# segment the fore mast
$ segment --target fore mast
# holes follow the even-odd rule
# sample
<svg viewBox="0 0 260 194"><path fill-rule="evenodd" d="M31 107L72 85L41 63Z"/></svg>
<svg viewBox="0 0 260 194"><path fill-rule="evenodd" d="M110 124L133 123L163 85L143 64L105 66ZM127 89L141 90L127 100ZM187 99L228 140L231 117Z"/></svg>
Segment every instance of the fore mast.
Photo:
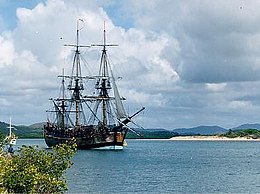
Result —
<svg viewBox="0 0 260 194"><path fill-rule="evenodd" d="M79 28L79 21L83 21L82 22L84 21L80 19L78 20L77 21L76 41L76 44L65 44L64 46L76 47L75 54L73 60L73 66L71 76L64 76L63 74L63 84L64 82L64 78L70 78L70 82L68 86L68 91L69 89L72 93L72 98L75 103L75 130L76 132L80 130L80 121L79 123L80 114L82 113L84 114L82 107L81 91L85 90L84 89L83 82L83 78L87 78L86 77L82 77L81 72L80 53L79 47L91 47L89 46L79 45L79 31L84 27ZM63 110L65 110L65 105L64 108Z"/></svg>

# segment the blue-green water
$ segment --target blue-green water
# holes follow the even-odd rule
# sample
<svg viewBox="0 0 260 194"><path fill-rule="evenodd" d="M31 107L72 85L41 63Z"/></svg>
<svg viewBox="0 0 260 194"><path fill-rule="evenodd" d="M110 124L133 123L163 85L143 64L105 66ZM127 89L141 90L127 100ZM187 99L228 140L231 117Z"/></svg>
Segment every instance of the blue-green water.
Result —
<svg viewBox="0 0 260 194"><path fill-rule="evenodd" d="M260 193L260 142L217 142L150 140L128 140L128 146L125 150L117 151L78 150L73 159L74 165L70 168L66 174L69 187L69 193ZM37 144L42 146L46 146L43 140L19 140L19 144L33 145Z"/></svg>

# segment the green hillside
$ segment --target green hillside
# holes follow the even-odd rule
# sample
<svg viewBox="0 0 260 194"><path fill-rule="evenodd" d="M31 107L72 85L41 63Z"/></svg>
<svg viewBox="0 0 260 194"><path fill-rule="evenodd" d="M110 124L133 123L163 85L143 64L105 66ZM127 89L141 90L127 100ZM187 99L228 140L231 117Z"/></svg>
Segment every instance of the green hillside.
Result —
<svg viewBox="0 0 260 194"><path fill-rule="evenodd" d="M16 130L12 131L20 138L43 138L43 125L36 127L26 126L22 125L16 126L17 125L12 125ZM0 122L0 131L5 135L7 135L9 133L9 129L8 128L9 124L2 122Z"/></svg>
<svg viewBox="0 0 260 194"><path fill-rule="evenodd" d="M230 138L242 137L246 137L250 139L259 139L260 137L260 131L256 129L248 129L232 130L230 129L228 132L222 135L223 136Z"/></svg>
<svg viewBox="0 0 260 194"><path fill-rule="evenodd" d="M135 131L141 136L139 136L135 133L129 130L126 137L128 139L168 139L174 136L177 136L178 134L174 132L163 129L135 129Z"/></svg>

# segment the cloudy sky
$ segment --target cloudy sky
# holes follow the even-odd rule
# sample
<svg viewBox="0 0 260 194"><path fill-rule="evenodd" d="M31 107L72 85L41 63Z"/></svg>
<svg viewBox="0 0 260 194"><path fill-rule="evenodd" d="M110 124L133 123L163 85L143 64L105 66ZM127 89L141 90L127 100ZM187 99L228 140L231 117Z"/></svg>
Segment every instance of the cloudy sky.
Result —
<svg viewBox="0 0 260 194"><path fill-rule="evenodd" d="M147 128L164 128L171 129L181 127L191 127L201 125L218 125L226 128L230 128L245 123L260 123L260 1L254 0L221 0L217 1L207 0L180 1L168 0L101 0L97 1L89 0L0 0L0 121L8 122L10 114L15 124L30 124L46 120L46 111L52 104L47 100L58 95L59 81L56 76L61 73L63 67L69 73L70 66L69 62L71 50L62 46L67 43L75 43L75 36L76 22L79 18L84 20L84 27L81 31L81 42L85 44L100 43L102 39L103 22L106 22L108 42L119 44L119 47L109 49L109 55L113 65L114 73L123 78L118 84L121 95L127 98L125 104L127 112L132 113L142 106L146 107L145 111L136 118L137 123ZM86 49L82 51L91 67L89 71L94 71L94 65L98 65L98 52L94 49Z"/></svg>

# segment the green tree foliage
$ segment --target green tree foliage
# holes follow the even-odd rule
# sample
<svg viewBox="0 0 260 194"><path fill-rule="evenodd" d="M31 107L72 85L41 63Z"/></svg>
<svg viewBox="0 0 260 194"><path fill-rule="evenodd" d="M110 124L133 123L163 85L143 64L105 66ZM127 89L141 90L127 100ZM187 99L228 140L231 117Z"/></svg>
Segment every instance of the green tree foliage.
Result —
<svg viewBox="0 0 260 194"><path fill-rule="evenodd" d="M4 134L0 131L0 142L4 142L3 141L5 137Z"/></svg>
<svg viewBox="0 0 260 194"><path fill-rule="evenodd" d="M254 138L256 138L254 139L260 138L260 131L256 129L252 129L236 130L231 130L231 129L225 134L222 135L229 138L243 137Z"/></svg>
<svg viewBox="0 0 260 194"><path fill-rule="evenodd" d="M75 152L77 146L73 143L74 144L64 144L54 147L48 150L30 146L29 147L23 146L18 154L12 155L4 153L0 157L0 193L6 192L11 193L58 193L67 191L67 186L65 178L63 174L67 168L68 168L72 165L71 158Z"/></svg>
<svg viewBox="0 0 260 194"><path fill-rule="evenodd" d="M13 125L17 130L16 129L15 134L20 138L43 138L43 124L44 123L36 125L36 124L31 126L17 125ZM5 123L0 121L0 131L4 134L8 134L9 132L9 128L8 130L9 124Z"/></svg>
<svg viewBox="0 0 260 194"><path fill-rule="evenodd" d="M140 134L140 136L139 136L131 131L128 132L126 136L127 139L168 139L174 136L176 136L179 134L174 132L162 129L163 130L157 129L150 129L140 130L136 129L134 130Z"/></svg>

